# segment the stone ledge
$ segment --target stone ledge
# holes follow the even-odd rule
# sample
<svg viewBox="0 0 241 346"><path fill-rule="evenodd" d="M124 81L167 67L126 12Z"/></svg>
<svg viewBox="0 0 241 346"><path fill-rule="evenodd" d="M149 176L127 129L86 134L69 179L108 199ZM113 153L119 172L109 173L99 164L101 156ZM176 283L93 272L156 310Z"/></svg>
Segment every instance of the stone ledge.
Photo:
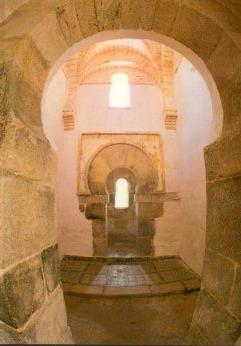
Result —
<svg viewBox="0 0 241 346"><path fill-rule="evenodd" d="M126 257L117 257L87 256L81 256L65 255L62 262L63 263L68 260L79 261L100 262L109 264L120 263L125 263L146 262L153 262L158 260L173 259L180 259L180 257L176 255L164 256L158 256L152 257L154 256L146 256Z"/></svg>
<svg viewBox="0 0 241 346"><path fill-rule="evenodd" d="M189 279L191 280L187 280L183 282L183 283L185 287L186 291L190 292L200 290L201 283L200 279Z"/></svg>
<svg viewBox="0 0 241 346"><path fill-rule="evenodd" d="M157 285L127 286L123 287L117 286L100 286L75 284L63 283L63 289L65 294L70 295L84 296L115 297L130 297L128 296L137 297L142 297L161 296L174 295L192 292L200 290L200 285L191 285L188 287L180 282L171 283Z"/></svg>
<svg viewBox="0 0 241 346"><path fill-rule="evenodd" d="M102 296L104 287L102 286L81 285L79 284L64 284L63 287L64 293L66 293L72 295L85 295L98 296Z"/></svg>

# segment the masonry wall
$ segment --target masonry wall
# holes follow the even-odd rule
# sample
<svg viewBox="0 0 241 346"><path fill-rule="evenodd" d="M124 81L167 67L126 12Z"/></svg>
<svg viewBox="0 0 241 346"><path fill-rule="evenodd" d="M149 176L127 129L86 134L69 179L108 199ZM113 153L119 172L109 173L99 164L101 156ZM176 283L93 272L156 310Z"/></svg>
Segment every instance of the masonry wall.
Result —
<svg viewBox="0 0 241 346"><path fill-rule="evenodd" d="M39 343L67 343L72 341L67 324L65 307L59 271L59 257L58 253L54 188L55 184L56 157L41 130L40 116L40 89L41 81L45 74L45 67L39 55L28 42L25 42L26 55L31 58L23 59L21 51L16 54L16 43L11 42L8 46L7 60L5 46L1 52L0 69L0 112L1 116L0 137L0 222L1 226L0 235L0 300L1 304L0 315L0 343ZM29 93L35 96L36 103L29 102ZM31 82L26 80L26 66L31 76ZM12 64L11 56L16 58L17 64ZM35 71L38 64L39 70Z"/></svg>

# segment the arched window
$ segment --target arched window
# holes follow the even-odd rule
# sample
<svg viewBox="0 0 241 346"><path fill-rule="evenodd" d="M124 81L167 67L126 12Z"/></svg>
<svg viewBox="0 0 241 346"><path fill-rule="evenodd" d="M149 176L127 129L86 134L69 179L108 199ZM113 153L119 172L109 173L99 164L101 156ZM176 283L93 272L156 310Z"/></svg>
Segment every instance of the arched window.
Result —
<svg viewBox="0 0 241 346"><path fill-rule="evenodd" d="M123 73L114 73L111 78L111 82L109 98L109 106L115 108L126 108L130 107L130 93L129 78L127 74Z"/></svg>
<svg viewBox="0 0 241 346"><path fill-rule="evenodd" d="M115 208L117 209L128 208L129 206L129 185L127 180L123 178L121 178L117 180L115 186Z"/></svg>

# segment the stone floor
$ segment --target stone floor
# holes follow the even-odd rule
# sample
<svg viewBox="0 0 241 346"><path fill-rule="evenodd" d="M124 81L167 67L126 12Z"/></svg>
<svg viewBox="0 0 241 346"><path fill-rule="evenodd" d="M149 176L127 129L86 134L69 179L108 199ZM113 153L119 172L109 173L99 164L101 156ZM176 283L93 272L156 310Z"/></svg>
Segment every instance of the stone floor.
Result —
<svg viewBox="0 0 241 346"><path fill-rule="evenodd" d="M174 294L181 294L187 292L196 291L200 289L200 279L191 269L187 267L179 257L163 258L164 257L154 258L93 258L65 256L61 265L61 273L64 291L66 293L74 295L84 295L116 297L117 296L162 296Z"/></svg>
<svg viewBox="0 0 241 346"><path fill-rule="evenodd" d="M185 344L185 340L191 321L197 293L193 292L180 295L161 297L146 297L106 298L102 296L98 298L90 297L82 297L65 295L65 299L67 308L68 323L71 329L74 341L78 344L90 344L135 345L180 345Z"/></svg>

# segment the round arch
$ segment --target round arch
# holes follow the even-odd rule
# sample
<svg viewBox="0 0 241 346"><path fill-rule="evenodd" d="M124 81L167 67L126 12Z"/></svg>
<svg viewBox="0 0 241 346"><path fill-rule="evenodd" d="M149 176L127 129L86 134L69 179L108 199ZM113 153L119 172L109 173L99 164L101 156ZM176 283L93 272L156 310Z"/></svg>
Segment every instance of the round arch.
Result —
<svg viewBox="0 0 241 346"><path fill-rule="evenodd" d="M204 78L209 88L217 121L217 135L221 133L221 121L223 113L224 128L221 139L206 150L207 179L209 183L207 188L208 200L207 246L211 251L207 250L203 275L204 281L203 289L199 297L190 334L191 343L207 343L234 344L240 331L241 309L238 303L241 291L237 281L230 271L232 285L226 287L224 296L221 289L227 280L217 269L225 263L229 266L236 265L239 269L241 248L240 231L240 176L241 172L240 155L240 136L241 128L240 115L241 109L240 92L241 76L240 72L241 60L241 50L238 35L240 24L235 16L232 17L226 7L216 3L212 8L213 1L205 1L205 5L192 0L182 1L159 1L158 8L149 24L143 19L148 15L143 11L144 1L138 0L138 4L132 24L129 11L120 13L111 8L103 14L99 8L95 19L94 11L81 17L76 15L83 5L78 7L74 1L67 2L59 1L44 7L33 1L29 1L2 24L0 30L2 41L4 72L7 82L4 81L3 108L4 114L10 109L29 127L40 127L36 131L41 134L40 107L43 92L52 76L66 58L79 49L98 40L111 39L115 34L117 38L125 37L146 38L160 41L178 51L190 60ZM226 329L214 328L210 320L215 322L218 318L220 322L224 320L231 324ZM9 118L5 117L1 133L3 142L8 140L7 126ZM18 26L20 18L24 21L24 9L32 20ZM11 168L16 172L20 172L17 160ZM86 17L95 24L89 25L83 21ZM210 275L215 275L215 286L210 279ZM33 161L39 163L39 157L33 157ZM31 90L26 101L25 93ZM5 167L9 168L9 163L4 162ZM36 247L32 246L32 251L36 251ZM227 264L227 257L232 259ZM21 173L26 175L26 171L22 170ZM235 218L229 218L230 215L235 215ZM13 154L18 158L18 153ZM9 207L11 211L11 199Z"/></svg>
<svg viewBox="0 0 241 346"><path fill-rule="evenodd" d="M91 193L96 194L106 194L106 184L109 174L116 169L125 168L133 173L137 180L138 192L147 191L154 191L158 185L158 173L152 161L144 151L135 145L123 143L115 143L106 145L98 150L92 157L86 169L86 176L88 180L88 186Z"/></svg>
<svg viewBox="0 0 241 346"><path fill-rule="evenodd" d="M150 40L164 44L176 51L188 59L196 69L197 69L204 79L209 90L212 102L214 118L212 138L217 138L222 134L223 116L223 109L220 95L212 75L203 60L192 50L180 42L176 41L175 39L161 34L157 32L140 30L126 30L122 29L122 30L105 31L99 32L89 37L83 39L68 49L59 57L51 68L48 75L43 93L43 98L52 77L62 65L65 61L75 54L80 50L98 42L102 42L108 40L126 38L131 39L145 39Z"/></svg>

